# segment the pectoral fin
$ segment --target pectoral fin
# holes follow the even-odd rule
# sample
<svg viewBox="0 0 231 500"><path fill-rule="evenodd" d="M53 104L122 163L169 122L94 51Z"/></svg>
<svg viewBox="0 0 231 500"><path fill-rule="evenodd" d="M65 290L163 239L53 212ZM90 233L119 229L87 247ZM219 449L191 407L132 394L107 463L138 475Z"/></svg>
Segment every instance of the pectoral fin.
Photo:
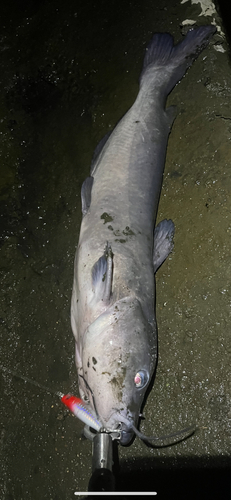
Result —
<svg viewBox="0 0 231 500"><path fill-rule="evenodd" d="M158 224L155 229L154 234L154 244L153 259L154 271L155 273L168 256L172 250L174 245L173 240L175 229L174 223L171 219L167 220L165 219Z"/></svg>
<svg viewBox="0 0 231 500"><path fill-rule="evenodd" d="M92 282L95 294L96 301L102 300L106 302L110 300L111 292L112 288L113 268L113 254L110 246L107 241L104 253L98 260L94 265L92 269Z"/></svg>

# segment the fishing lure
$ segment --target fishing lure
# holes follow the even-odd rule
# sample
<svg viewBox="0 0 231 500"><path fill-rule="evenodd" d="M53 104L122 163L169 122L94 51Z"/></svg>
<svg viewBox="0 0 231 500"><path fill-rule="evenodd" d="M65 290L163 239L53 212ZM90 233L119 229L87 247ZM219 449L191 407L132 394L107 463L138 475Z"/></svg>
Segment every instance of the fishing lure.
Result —
<svg viewBox="0 0 231 500"><path fill-rule="evenodd" d="M0 364L0 369L5 372L9 373L10 375L15 376L23 380L28 383L32 384L44 390L49 394L53 394L59 397L64 405L78 418L84 423L90 427L98 431L103 427L98 420L91 414L82 399L76 397L70 394L65 395L64 393L57 391L53 391L41 384L33 380L14 371L8 369L1 365Z"/></svg>
<svg viewBox="0 0 231 500"><path fill-rule="evenodd" d="M76 397L70 394L64 395L63 393L61 400L66 407L78 418L87 425L92 428L99 432L101 428L103 427L100 423L88 410L82 399Z"/></svg>

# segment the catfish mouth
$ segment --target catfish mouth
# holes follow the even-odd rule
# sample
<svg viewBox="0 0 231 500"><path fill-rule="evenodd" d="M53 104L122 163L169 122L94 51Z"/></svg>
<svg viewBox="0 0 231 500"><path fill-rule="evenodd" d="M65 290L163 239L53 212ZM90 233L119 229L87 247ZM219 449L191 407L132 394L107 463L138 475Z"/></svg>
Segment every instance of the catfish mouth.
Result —
<svg viewBox="0 0 231 500"><path fill-rule="evenodd" d="M134 425L132 417L125 417L124 415L120 414L118 410L117 411L117 412L112 415L105 426L105 430L113 435L114 434L119 433L119 443L124 446L128 445L131 441L134 435L134 431L133 429Z"/></svg>
<svg viewBox="0 0 231 500"><path fill-rule="evenodd" d="M85 425L84 430L84 434L86 438L92 441L98 432L110 434L113 440L117 440L121 445L125 446L129 444L133 438L135 433L133 429L134 427L133 423L129 421L130 420L122 416L121 418L117 418L117 420L115 423L115 417L113 420L113 424L114 425L110 426L110 420L105 426L101 420L102 426L99 432L95 430L97 429L93 428L92 429L89 425Z"/></svg>

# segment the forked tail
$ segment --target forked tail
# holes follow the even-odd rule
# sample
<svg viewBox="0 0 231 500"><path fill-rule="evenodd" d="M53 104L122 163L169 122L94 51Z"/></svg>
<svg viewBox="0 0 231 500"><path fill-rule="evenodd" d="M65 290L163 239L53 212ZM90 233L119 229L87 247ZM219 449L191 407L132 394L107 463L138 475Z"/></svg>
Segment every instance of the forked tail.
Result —
<svg viewBox="0 0 231 500"><path fill-rule="evenodd" d="M176 84L184 75L186 71L204 48L208 45L210 39L216 31L216 27L211 25L196 28L189 31L183 40L174 46L173 37L167 33L159 33L155 34L147 47L140 79L140 87L147 86L147 90L159 90L163 95L166 98Z"/></svg>

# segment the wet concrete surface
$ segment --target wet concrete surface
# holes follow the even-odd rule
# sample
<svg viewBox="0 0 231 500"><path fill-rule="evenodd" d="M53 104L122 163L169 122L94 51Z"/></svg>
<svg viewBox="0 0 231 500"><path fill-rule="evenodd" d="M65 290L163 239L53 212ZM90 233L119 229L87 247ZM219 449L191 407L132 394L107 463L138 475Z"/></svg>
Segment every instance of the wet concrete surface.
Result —
<svg viewBox="0 0 231 500"><path fill-rule="evenodd" d="M177 42L180 38L184 19L194 19L198 25L215 22L223 29L218 15L200 16L202 5L188 2L182 4L167 0L134 2L87 2L82 4L57 2L9 2L2 8L1 21L0 134L1 146L0 204L1 214L1 260L0 335L1 365L57 391L78 393L74 356L74 345L70 325L70 304L74 256L81 220L80 188L87 174L95 146L135 101L145 46L155 31L170 31ZM155 382L146 402L141 430L148 435L162 435L196 422L198 430L188 439L169 448L150 448L137 439L128 447L119 447L120 472L116 473L116 489L122 491L157 491L159 498L219 498L230 498L229 476L231 441L231 385L230 376L231 354L230 319L231 295L231 228L230 111L231 75L227 43L219 31L169 98L168 104L177 104L178 114L170 136L158 220L172 218L176 227L174 251L157 273L157 314L159 337L159 359ZM86 491L91 474L91 443L82 437L83 425L64 408L58 398L1 370L0 375L1 472L0 477L1 498L5 500L43 499L58 500L77 498L73 492Z"/></svg>

